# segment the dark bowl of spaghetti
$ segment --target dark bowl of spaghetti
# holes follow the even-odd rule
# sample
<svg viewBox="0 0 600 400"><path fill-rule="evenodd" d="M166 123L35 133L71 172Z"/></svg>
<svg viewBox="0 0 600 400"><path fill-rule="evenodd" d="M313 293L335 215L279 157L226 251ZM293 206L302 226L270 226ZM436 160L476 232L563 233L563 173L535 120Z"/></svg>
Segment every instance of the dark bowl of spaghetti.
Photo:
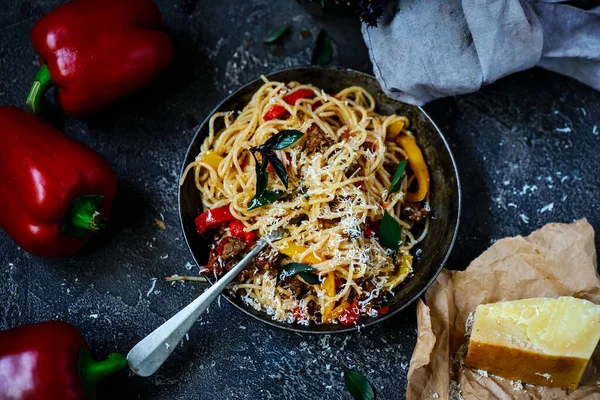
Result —
<svg viewBox="0 0 600 400"><path fill-rule="evenodd" d="M461 202L459 177L449 146L438 128L421 108L389 99L372 76L352 70L330 67L307 66L283 70L260 78L243 86L218 105L198 129L187 151L181 175L179 197L181 223L188 246L203 275L212 283L235 265L256 243L257 239L282 230L286 233L283 239L273 242L259 253L223 294L237 308L270 325L298 332L317 333L347 332L378 323L401 311L422 294L436 278L450 254L457 233Z"/></svg>

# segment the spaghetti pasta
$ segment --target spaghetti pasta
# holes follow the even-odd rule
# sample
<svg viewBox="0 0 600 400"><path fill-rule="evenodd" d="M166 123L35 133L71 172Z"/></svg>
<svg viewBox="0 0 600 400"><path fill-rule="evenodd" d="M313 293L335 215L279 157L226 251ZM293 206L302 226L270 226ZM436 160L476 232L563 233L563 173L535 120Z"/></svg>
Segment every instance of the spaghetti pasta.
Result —
<svg viewBox="0 0 600 400"><path fill-rule="evenodd" d="M274 243L245 270L231 289L257 310L263 310L279 321L353 324L363 315L375 316L386 311L385 299L412 272L412 256L409 251L427 234L429 176L423 157L409 130L409 119L398 115L383 116L375 112L375 99L361 87L349 87L332 96L311 85L270 81L263 77L264 83L241 112L217 112L209 120L209 132L195 161L187 166L180 184L192 172L205 209L229 208L231 217L243 223L244 230L263 237L279 229L287 230L287 237ZM249 211L249 205L257 190L256 162L249 149L261 145L279 132L291 129L304 133L299 141L275 153L285 167L289 181L288 189L272 170L268 186L286 193L281 198ZM233 265L251 246L232 236L225 223L212 231L213 246L209 263L204 271L216 275ZM400 226L401 244L398 249L387 249L379 243L376 230L386 210ZM291 262L310 264L320 281L312 284L300 274L278 281L280 269ZM388 193L397 167L407 157L409 162L397 191ZM419 200L408 204L407 197Z"/></svg>

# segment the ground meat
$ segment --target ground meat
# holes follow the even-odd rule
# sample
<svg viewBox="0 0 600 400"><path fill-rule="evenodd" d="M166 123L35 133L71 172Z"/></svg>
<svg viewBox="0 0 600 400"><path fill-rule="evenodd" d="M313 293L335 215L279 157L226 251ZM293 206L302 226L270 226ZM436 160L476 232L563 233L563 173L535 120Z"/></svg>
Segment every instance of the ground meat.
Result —
<svg viewBox="0 0 600 400"><path fill-rule="evenodd" d="M418 203L405 203L401 210L401 216L405 217L409 220L418 223L423 219L427 217L428 213L427 209L423 207Z"/></svg>
<svg viewBox="0 0 600 400"><path fill-rule="evenodd" d="M225 262L234 258L245 249L246 245L244 241L240 239L232 237L225 237L221 242L218 247L222 247L220 256Z"/></svg>
<svg viewBox="0 0 600 400"><path fill-rule="evenodd" d="M355 134L355 132L351 131L347 126L343 126L338 132L340 139L344 140L345 141L349 141Z"/></svg>
<svg viewBox="0 0 600 400"><path fill-rule="evenodd" d="M206 267L201 270L201 273L210 275L211 276L219 276L224 268L229 271L235 264L237 256L247 247L243 240L227 236L220 240L216 237L214 241L219 243L214 248L210 250L209 257Z"/></svg>
<svg viewBox="0 0 600 400"><path fill-rule="evenodd" d="M323 152L329 147L333 144L333 140L315 124L312 124L310 128L307 131L307 136L304 145L303 149L306 153L310 154L316 152L316 151Z"/></svg>
<svg viewBox="0 0 600 400"><path fill-rule="evenodd" d="M253 260L248 267L253 269L255 268L268 270L274 268L277 264L281 257L280 253L275 249L271 247L267 247L267 248L259 253Z"/></svg>
<svg viewBox="0 0 600 400"><path fill-rule="evenodd" d="M303 283L298 277L294 276L289 281L288 286L289 284L289 289L292 291L293 295L296 299L301 299L308 290L309 289L306 284Z"/></svg>

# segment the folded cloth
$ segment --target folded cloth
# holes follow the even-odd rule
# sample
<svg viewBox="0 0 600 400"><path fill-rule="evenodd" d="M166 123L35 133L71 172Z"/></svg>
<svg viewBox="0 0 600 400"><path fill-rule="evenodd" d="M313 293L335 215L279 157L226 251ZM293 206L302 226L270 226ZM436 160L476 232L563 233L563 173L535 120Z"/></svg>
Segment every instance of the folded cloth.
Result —
<svg viewBox="0 0 600 400"><path fill-rule="evenodd" d="M443 0L395 0L392 12L375 28L363 27L363 34L377 78L388 95L403 102L419 105L438 98L478 91L480 87L515 72L538 66L572 77L600 91L600 0L573 0L567 3L556 0Z"/></svg>

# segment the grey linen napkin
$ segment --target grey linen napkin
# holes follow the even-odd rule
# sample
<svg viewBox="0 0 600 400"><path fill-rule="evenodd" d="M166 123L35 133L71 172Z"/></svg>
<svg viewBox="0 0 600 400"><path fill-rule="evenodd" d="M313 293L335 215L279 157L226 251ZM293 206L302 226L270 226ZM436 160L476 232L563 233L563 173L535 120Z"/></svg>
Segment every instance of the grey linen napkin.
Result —
<svg viewBox="0 0 600 400"><path fill-rule="evenodd" d="M600 0L574 0L567 3L556 0L535 1L515 0L399 0L395 0L392 13L374 29L363 26L363 35L369 51L375 74L385 91L392 97L411 104L421 105L434 99L477 91L482 86L515 72L538 66L572 77L600 91Z"/></svg>

